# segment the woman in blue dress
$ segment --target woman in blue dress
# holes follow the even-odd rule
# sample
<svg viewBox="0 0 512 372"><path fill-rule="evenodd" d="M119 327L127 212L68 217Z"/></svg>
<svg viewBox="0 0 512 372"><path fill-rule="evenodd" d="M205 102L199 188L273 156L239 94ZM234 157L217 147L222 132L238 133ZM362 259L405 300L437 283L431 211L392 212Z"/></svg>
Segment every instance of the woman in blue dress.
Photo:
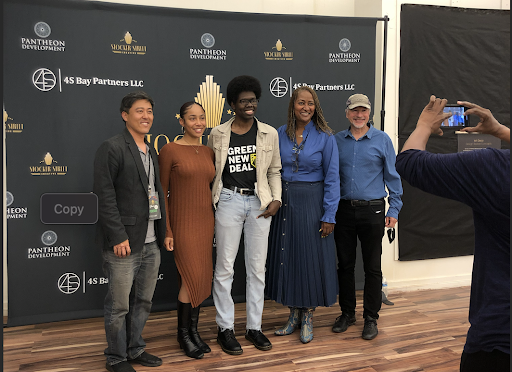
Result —
<svg viewBox="0 0 512 372"><path fill-rule="evenodd" d="M290 315L287 323L282 328L275 330L275 335L289 335L297 328L301 327L300 339L304 344L313 340L313 311L318 306L332 306L336 301L338 290L335 244L332 234L340 195L339 164L337 145L331 128L327 125L316 92L308 87L299 87L293 93L289 103L287 124L278 129L282 169L282 205L272 221L267 258L266 285L266 295L277 302L290 307Z"/></svg>

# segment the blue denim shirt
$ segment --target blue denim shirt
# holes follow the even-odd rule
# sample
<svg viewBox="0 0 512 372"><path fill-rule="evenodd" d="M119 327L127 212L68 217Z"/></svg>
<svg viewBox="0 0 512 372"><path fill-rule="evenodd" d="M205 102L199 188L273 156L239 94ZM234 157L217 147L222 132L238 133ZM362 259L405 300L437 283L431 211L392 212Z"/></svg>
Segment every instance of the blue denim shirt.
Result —
<svg viewBox="0 0 512 372"><path fill-rule="evenodd" d="M298 156L298 170L294 173L295 160L292 149L295 143L290 140L286 133L286 125L282 126L278 129L280 150L282 165L282 180L292 182L298 181L311 182L324 181L324 195L323 202L324 214L320 220L329 223L335 223L335 217L339 202L340 195L339 186L338 149L333 135L329 135L324 132L319 132L312 121L306 125L303 134L304 145Z"/></svg>
<svg viewBox="0 0 512 372"><path fill-rule="evenodd" d="M401 196L403 193L401 180L395 168L396 155L390 138L385 132L375 129L371 124L369 129L365 135L356 140L349 129L337 133L335 137L339 152L340 191L341 199L352 200L369 200L385 198L388 194L385 187L389 190L389 208L386 216L397 219L402 206Z"/></svg>

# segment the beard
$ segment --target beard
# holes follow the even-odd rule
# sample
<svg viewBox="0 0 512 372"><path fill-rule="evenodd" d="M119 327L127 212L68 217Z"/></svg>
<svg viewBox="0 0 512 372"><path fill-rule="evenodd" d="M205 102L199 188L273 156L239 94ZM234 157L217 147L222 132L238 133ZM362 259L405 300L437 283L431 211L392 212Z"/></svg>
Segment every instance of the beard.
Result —
<svg viewBox="0 0 512 372"><path fill-rule="evenodd" d="M359 129L364 128L367 124L367 122L359 124L357 124L353 122L351 123L355 128Z"/></svg>

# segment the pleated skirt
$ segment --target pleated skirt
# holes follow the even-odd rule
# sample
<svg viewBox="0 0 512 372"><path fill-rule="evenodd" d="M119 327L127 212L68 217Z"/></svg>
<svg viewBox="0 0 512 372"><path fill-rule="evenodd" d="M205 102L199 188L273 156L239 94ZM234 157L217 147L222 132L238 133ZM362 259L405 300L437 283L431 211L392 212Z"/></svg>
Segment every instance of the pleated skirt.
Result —
<svg viewBox="0 0 512 372"><path fill-rule="evenodd" d="M324 213L323 208L324 182L290 182L282 181L282 206L273 218L269 236L269 244L267 257L265 294L269 298L286 306L299 307L331 306L336 302L338 291L335 244L333 234L321 239L321 219Z"/></svg>

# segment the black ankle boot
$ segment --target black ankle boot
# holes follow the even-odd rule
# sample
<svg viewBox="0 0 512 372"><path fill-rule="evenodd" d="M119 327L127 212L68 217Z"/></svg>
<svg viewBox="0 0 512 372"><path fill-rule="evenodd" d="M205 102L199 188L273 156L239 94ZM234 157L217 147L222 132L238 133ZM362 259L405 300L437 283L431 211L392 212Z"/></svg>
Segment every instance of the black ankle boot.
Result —
<svg viewBox="0 0 512 372"><path fill-rule="evenodd" d="M178 300L178 331L177 338L180 346L185 352L188 357L199 359L203 358L204 354L194 342L191 338L189 331L191 323L191 313L192 308L190 303L183 303Z"/></svg>
<svg viewBox="0 0 512 372"><path fill-rule="evenodd" d="M189 330L189 334L191 338L193 341L203 353L210 353L211 351L210 347L202 340L197 330L198 319L199 315L200 306L191 309L191 322Z"/></svg>

